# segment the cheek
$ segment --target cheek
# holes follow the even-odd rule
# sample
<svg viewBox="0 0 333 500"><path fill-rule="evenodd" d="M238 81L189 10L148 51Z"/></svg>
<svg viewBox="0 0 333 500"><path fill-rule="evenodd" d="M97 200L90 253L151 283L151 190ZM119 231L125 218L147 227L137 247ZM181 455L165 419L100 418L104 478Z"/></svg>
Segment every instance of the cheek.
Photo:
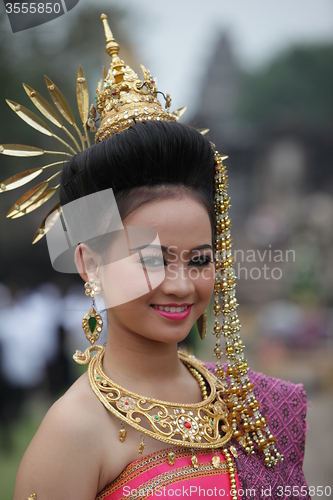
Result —
<svg viewBox="0 0 333 500"><path fill-rule="evenodd" d="M130 301L114 306L108 308L108 313L109 319L114 320L121 324L133 325L134 324L140 323L140 319L143 314L146 316L147 312L144 310L143 306L145 305L144 298L141 298Z"/></svg>
<svg viewBox="0 0 333 500"><path fill-rule="evenodd" d="M214 290L215 276L214 266L208 266L210 267L200 270L193 267L190 271L190 275L192 279L195 284L197 292L201 295L206 297L207 296L210 298Z"/></svg>
<svg viewBox="0 0 333 500"><path fill-rule="evenodd" d="M162 272L148 273L138 261L138 256L134 255L125 259L103 266L100 273L104 299L106 308L122 305L139 298L147 294L153 289L157 287L164 279L164 268Z"/></svg>

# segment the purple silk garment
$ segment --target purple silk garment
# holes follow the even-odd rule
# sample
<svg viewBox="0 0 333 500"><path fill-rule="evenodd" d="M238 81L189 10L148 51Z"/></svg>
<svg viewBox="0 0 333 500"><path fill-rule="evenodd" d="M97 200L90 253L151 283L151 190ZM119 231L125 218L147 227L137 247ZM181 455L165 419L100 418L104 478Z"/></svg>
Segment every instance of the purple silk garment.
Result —
<svg viewBox="0 0 333 500"><path fill-rule="evenodd" d="M248 455L239 444L235 444L238 454L236 461L238 473L244 491L248 490L248 494L242 497L247 498L280 500L295 499L311 500L308 491L308 487L302 470L305 447L306 417L306 394L301 384L293 384L249 370L248 374L251 381L254 385L254 393L260 404L261 415L265 417L270 430L277 440L275 444L278 450L284 457L284 462L280 462L271 468L265 466L263 455ZM216 376L216 364L207 363L206 367Z"/></svg>

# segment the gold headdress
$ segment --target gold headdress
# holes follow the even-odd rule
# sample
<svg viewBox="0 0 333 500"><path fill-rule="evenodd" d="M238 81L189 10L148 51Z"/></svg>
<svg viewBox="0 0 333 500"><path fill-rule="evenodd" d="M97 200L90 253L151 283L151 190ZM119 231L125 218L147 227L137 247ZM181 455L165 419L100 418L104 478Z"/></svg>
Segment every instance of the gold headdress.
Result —
<svg viewBox="0 0 333 500"><path fill-rule="evenodd" d="M135 72L119 58L118 54L119 50L119 46L115 41L111 31L107 22L107 17L103 14L101 17L104 25L106 40L106 51L111 57L111 63L109 71L104 76L104 81L100 80L97 89L97 95L96 99L97 109L101 119L99 128L96 135L96 142L104 139L118 132L125 130L135 122L142 122L143 120L170 121L177 121L181 110L174 113L167 111L171 104L171 100L169 94L165 97L165 110L157 98L158 91L156 85L156 80L143 65L140 66L144 77L143 81L140 80Z"/></svg>
<svg viewBox="0 0 333 500"><path fill-rule="evenodd" d="M215 266L216 270L214 311L215 315L214 333L217 337L214 353L217 358L217 384L220 401L209 401L216 410L211 415L214 425L221 420L227 406L228 414L225 429L227 438L223 438L216 427L216 437L212 440L208 434L207 444L202 443L201 447L218 446L223 444L233 436L248 453L262 452L265 456L265 463L269 466L276 464L281 457L274 444L275 440L259 410L259 403L254 396L253 387L248 376L248 368L243 352L243 344L239 336L240 324L237 313L237 301L235 297L235 280L232 263L229 209L230 201L227 191L227 172L223 161L227 158L214 151L215 165L215 209L216 219ZM186 107L170 113L169 109L171 101L169 94L165 95L165 110L159 101L155 78L142 66L143 81L118 57L119 45L115 42L104 13L101 17L106 35L106 50L111 57L111 66L97 86L96 106L89 106L89 97L84 74L80 66L77 79L77 102L83 126L83 134L78 128L69 105L60 91L50 79L46 78L47 87L58 112L75 128L79 141L65 128L59 115L49 103L32 88L24 85L26 92L39 111L70 138L72 145L57 137L48 126L36 115L13 101L6 101L18 116L40 132L53 137L64 145L68 151L45 151L36 147L17 145L0 145L0 153L13 156L37 156L46 154L70 156L90 145L89 132L95 132L97 111L100 116L100 124L94 140L99 142L144 120L165 121L177 121L185 111ZM105 393L109 391L112 395L107 402L114 401L124 422L135 427L128 409L122 403L127 397L134 401L133 395L116 386L103 374L100 355L96 357L94 364L90 364L90 350L95 350L93 345L84 354L77 352L74 359L81 364L89 363L89 374L91 385L104 405ZM58 186L47 189L48 183L58 175L59 171L31 189L20 198L8 213L8 217L16 218L28 213L41 205L53 195ZM63 164L59 161L12 176L0 184L0 192L20 187L36 177L46 169ZM141 432L173 445L173 439L166 437L156 424L160 414L149 415L154 431L147 431L140 427ZM222 353L220 342L222 335L225 339L226 370L220 364ZM34 238L34 244L45 234L45 218ZM190 422L186 420L187 424L179 435L183 435L183 445L191 440L186 430ZM198 373L199 366L192 367L204 386L210 379L207 374L204 382L201 378L206 372ZM61 211L59 202L49 213L57 217ZM166 417L171 416L164 408ZM143 415L146 410L141 408Z"/></svg>
<svg viewBox="0 0 333 500"><path fill-rule="evenodd" d="M101 119L94 141L98 142L128 128L135 123L146 121L177 121L186 112L186 107L170 112L171 99L169 93L165 95L157 89L156 80L145 67L141 65L143 80L139 79L135 72L118 57L119 46L115 41L107 21L107 16L103 13L101 17L103 22L106 39L106 51L112 57L109 71L104 70L103 79L98 83L95 100L97 106L89 105L88 89L83 69L79 67L77 78L77 102L83 129L81 132L75 120L74 115L67 101L59 89L49 78L45 76L45 82L53 103L62 116L75 130L78 140L73 135L63 124L61 117L46 99L28 85L23 84L24 89L33 103L43 116L65 133L70 140L70 144L55 134L49 126L38 116L26 108L11 100L6 101L12 110L29 125L45 135L53 137L67 149L63 151L48 151L30 146L14 144L0 144L0 154L21 157L29 157L45 155L60 155L67 159L90 145L89 132L96 132L97 111ZM48 188L50 182L60 174L61 170L28 191L16 201L9 211L7 217L16 218L23 216L38 208L50 199L58 189L59 185ZM63 160L22 172L0 182L0 193L23 186L37 177L46 169L63 165ZM61 214L61 207L58 202L44 218L33 239L34 244L44 236L51 225L45 226L46 219L53 213L54 221ZM161 93L165 100L165 110L157 97Z"/></svg>

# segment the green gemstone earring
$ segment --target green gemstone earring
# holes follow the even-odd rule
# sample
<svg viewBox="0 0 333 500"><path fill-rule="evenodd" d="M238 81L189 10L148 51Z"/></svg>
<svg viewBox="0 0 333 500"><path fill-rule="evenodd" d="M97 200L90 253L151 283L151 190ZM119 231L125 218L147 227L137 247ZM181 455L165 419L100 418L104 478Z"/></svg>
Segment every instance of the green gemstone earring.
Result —
<svg viewBox="0 0 333 500"><path fill-rule="evenodd" d="M90 279L84 286L85 290L85 294L93 299L93 303L91 308L88 313L83 316L82 323L82 327L84 331L86 337L92 346L98 339L102 330L103 324L102 317L98 313L95 308L95 298L101 291L100 282L96 279Z"/></svg>

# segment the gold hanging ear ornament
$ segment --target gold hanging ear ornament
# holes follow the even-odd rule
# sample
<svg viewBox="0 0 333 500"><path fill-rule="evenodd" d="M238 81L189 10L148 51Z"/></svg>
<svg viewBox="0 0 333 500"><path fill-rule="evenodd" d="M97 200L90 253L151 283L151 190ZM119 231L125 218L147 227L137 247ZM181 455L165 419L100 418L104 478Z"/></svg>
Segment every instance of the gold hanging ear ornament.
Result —
<svg viewBox="0 0 333 500"><path fill-rule="evenodd" d="M101 292L100 283L97 279L91 279L84 284L85 294L93 299L93 305L87 314L84 315L82 321L82 327L84 331L85 335L87 339L90 343L92 345L97 341L99 337L103 327L103 321L101 315L96 311L95 306L95 297Z"/></svg>
<svg viewBox="0 0 333 500"><path fill-rule="evenodd" d="M203 341L205 339L207 332L207 314L205 310L204 313L199 317L197 321L197 325L200 337Z"/></svg>

